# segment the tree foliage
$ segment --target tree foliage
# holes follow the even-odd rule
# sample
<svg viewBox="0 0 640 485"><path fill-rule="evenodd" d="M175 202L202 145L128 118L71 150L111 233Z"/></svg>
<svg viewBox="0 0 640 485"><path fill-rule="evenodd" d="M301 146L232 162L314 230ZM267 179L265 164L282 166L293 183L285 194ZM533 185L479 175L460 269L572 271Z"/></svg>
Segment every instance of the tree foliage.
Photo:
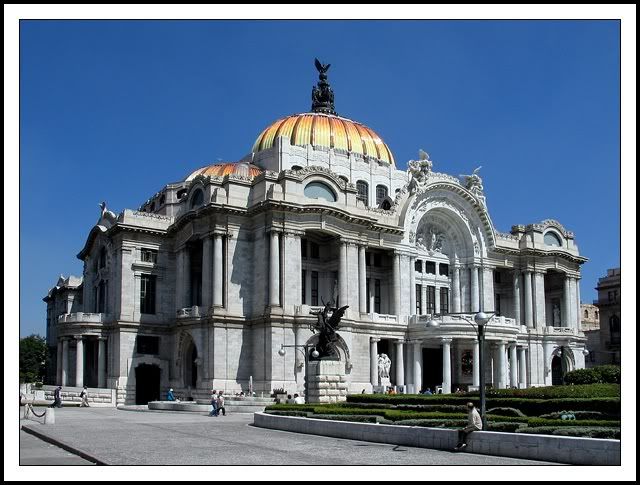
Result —
<svg viewBox="0 0 640 485"><path fill-rule="evenodd" d="M592 384L601 383L620 384L620 367L613 365L604 365L586 369L579 369L569 372L565 376L565 382L568 384Z"/></svg>
<svg viewBox="0 0 640 485"><path fill-rule="evenodd" d="M19 350L19 374L20 382L41 382L45 379L48 357L48 351L45 338L36 334L31 335L20 339Z"/></svg>

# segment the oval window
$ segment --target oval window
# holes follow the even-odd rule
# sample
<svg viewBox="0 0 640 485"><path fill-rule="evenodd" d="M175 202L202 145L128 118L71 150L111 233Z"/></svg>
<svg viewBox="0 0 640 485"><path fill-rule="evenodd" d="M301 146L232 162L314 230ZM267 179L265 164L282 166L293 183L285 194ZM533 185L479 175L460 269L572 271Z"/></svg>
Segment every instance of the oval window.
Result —
<svg viewBox="0 0 640 485"><path fill-rule="evenodd" d="M331 188L325 184L320 182L311 182L305 186L304 195L309 198L316 199L323 199L331 202L335 202L337 200L336 196Z"/></svg>
<svg viewBox="0 0 640 485"><path fill-rule="evenodd" d="M561 247L562 243L560 239L555 233L550 231L551 232L547 232L544 236L544 242L545 244L550 246Z"/></svg>

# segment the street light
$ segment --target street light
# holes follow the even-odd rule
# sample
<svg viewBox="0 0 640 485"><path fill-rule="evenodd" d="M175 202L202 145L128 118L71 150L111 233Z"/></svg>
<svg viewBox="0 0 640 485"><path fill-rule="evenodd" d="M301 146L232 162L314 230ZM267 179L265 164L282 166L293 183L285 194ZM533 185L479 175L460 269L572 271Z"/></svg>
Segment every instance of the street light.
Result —
<svg viewBox="0 0 640 485"><path fill-rule="evenodd" d="M308 383L309 353L309 349L314 348L310 355L314 358L318 358L319 354L314 344L288 345L281 344L281 348L279 349L278 354L283 357L287 354L285 348L290 348L303 349L303 351L305 362L305 380L304 385L305 399L305 403L309 405L308 390Z"/></svg>
<svg viewBox="0 0 640 485"><path fill-rule="evenodd" d="M426 324L426 328L437 328L441 324L434 319L441 318L445 315L457 320L462 320L468 323L473 327L478 339L479 347L478 357L479 363L480 413L484 429L486 430L486 420L485 413L486 409L485 388L485 375L483 354L485 331L485 327L490 321L496 312L484 313L486 312L479 312L474 315L472 320L470 314L466 313L456 313L438 314L431 315Z"/></svg>

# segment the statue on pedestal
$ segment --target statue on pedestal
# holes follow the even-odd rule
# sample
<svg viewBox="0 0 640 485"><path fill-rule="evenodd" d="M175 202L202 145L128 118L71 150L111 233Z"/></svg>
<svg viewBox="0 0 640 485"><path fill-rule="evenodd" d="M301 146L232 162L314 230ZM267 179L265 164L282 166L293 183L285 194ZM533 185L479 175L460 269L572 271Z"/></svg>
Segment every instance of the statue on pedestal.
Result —
<svg viewBox="0 0 640 485"><path fill-rule="evenodd" d="M378 355L378 368L379 386L390 386L390 378L389 374L391 365L391 359L385 354L383 353Z"/></svg>
<svg viewBox="0 0 640 485"><path fill-rule="evenodd" d="M314 334L318 333L319 337L316 349L319 353L319 359L336 359L337 356L334 344L338 339L339 336L336 331L339 327L340 321L349 306L347 305L339 308L331 306L331 302L327 302L322 310L309 312L318 317L317 321L314 325L310 325L310 329Z"/></svg>

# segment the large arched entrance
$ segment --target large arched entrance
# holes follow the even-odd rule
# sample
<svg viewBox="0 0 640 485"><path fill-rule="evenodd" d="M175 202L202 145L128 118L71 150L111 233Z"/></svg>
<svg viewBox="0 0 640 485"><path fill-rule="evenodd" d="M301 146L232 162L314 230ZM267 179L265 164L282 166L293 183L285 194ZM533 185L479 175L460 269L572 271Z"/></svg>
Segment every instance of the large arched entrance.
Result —
<svg viewBox="0 0 640 485"><path fill-rule="evenodd" d="M563 376L564 372L563 373L562 358L557 355L553 357L551 365L552 373L552 385L562 385L564 382Z"/></svg>
<svg viewBox="0 0 640 485"><path fill-rule="evenodd" d="M161 373L160 369L157 365L145 364L141 364L135 369L136 385L136 404L141 405L146 404L151 401L160 400L160 377Z"/></svg>

